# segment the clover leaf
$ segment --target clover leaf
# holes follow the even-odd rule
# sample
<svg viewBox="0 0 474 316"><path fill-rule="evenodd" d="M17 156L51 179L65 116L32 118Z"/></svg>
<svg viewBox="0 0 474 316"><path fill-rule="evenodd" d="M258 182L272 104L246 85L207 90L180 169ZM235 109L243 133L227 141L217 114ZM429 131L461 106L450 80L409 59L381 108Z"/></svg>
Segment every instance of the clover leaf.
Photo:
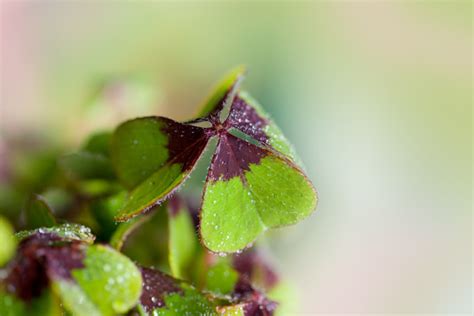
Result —
<svg viewBox="0 0 474 316"><path fill-rule="evenodd" d="M75 266L70 273L71 275L65 277L59 274L53 274L51 277L53 281L53 289L57 291L67 309L76 315L114 315L126 312L135 305L141 291L141 276L138 270L133 263L128 258L106 246L100 245L93 245L84 250L82 254L83 258L80 266Z"/></svg>
<svg viewBox="0 0 474 316"><path fill-rule="evenodd" d="M148 315L215 315L215 303L210 300L190 285L184 282L173 278L155 269L141 267L140 269L142 274L143 286L139 307L143 314Z"/></svg>
<svg viewBox="0 0 474 316"><path fill-rule="evenodd" d="M64 225L60 227L42 228L19 234L22 239L18 247L17 255L10 263L6 271L6 275L0 284L0 311L8 306L18 310L18 315L35 315L30 309L32 303L45 308L53 303L44 299L51 290L60 301L62 306L74 315L101 316L115 315L127 312L135 305L140 296L142 279L139 271L131 260L109 247L102 245L91 245L93 237L88 229L83 226Z"/></svg>
<svg viewBox="0 0 474 316"><path fill-rule="evenodd" d="M253 288L250 284L243 282L228 296L217 296L211 293L199 291L190 284L167 275L155 269L140 267L143 281L143 286L138 309L142 315L207 315L271 315L278 304L268 299L261 293Z"/></svg>
<svg viewBox="0 0 474 316"><path fill-rule="evenodd" d="M163 117L147 117L128 121L119 126L112 137L112 160L122 183L131 190L128 199L115 220L124 221L146 211L167 199L187 178L205 149L210 138L218 138L218 144L212 159L205 184L201 208L200 234L203 244L212 252L235 252L247 247L262 233L269 228L284 226L296 223L309 215L315 209L317 200L315 189L305 175L292 147L279 129L257 103L246 93L238 91L244 70L238 68L225 78L200 112L201 117L186 123L179 123ZM212 127L201 127L196 124L206 122Z"/></svg>
<svg viewBox="0 0 474 316"><path fill-rule="evenodd" d="M112 159L117 171L119 178L125 186L132 189L130 196L118 216L118 220L122 221L150 209L164 200L182 183L192 170L205 148L209 138L204 129L189 125L182 124L163 117L147 117L128 121L118 127L114 134L112 141Z"/></svg>

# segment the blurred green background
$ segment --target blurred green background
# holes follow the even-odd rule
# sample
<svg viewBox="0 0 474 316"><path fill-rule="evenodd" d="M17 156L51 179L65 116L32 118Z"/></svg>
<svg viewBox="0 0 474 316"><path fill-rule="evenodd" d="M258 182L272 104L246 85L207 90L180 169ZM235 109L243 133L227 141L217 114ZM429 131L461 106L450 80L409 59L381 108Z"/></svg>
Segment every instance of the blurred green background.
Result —
<svg viewBox="0 0 474 316"><path fill-rule="evenodd" d="M135 116L156 114L182 120L190 118L215 81L233 66L244 63L250 68L244 86L264 105L294 144L319 192L320 202L315 214L298 226L283 229L266 240L277 268L297 289L301 306L296 314L357 313L472 313L472 5L470 1L411 1L217 2L85 1L9 1L1 3L0 161L8 151L10 140L27 137L73 148L92 130L110 128L122 120Z"/></svg>

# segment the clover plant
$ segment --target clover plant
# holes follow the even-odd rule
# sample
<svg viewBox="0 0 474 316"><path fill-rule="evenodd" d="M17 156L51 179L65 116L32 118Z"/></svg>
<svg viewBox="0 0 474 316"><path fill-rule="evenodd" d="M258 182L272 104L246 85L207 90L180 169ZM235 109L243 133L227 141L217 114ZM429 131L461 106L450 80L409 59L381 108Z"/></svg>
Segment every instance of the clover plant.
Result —
<svg viewBox="0 0 474 316"><path fill-rule="evenodd" d="M0 315L226 315L272 315L283 311L290 298L283 283L254 244L260 235L268 229L294 224L305 218L315 209L317 201L315 190L292 146L259 104L246 92L240 89L245 70L239 66L225 77L191 120L182 122L159 116L136 118L122 123L115 130L99 132L90 136L78 151L39 158L20 149L14 153L27 155L25 166L32 165L31 171L38 170L38 178L12 169L8 178L8 186L0 187L0 209L5 218L0 217L0 234L3 244L0 253L0 264L4 265L0 275ZM212 154L201 196L177 192L196 167L206 151ZM11 224L18 230L13 237Z"/></svg>

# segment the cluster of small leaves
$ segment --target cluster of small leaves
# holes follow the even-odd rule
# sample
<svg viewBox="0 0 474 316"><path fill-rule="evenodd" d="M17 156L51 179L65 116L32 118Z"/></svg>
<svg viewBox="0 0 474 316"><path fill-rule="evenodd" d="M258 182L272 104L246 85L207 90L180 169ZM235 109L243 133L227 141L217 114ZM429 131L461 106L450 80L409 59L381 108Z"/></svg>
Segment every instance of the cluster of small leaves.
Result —
<svg viewBox="0 0 474 316"><path fill-rule="evenodd" d="M304 174L294 150L278 128L255 100L239 88L244 69L238 68L225 77L201 108L197 118L183 124L164 117L146 117L127 121L112 132L100 132L88 138L79 151L56 158L56 150L40 159L31 154L30 171L37 172L36 178L20 168L8 175L10 186L0 188L0 210L8 221L0 217L0 237L5 242L0 251L0 266L8 263L0 273L0 315L97 315L102 316L122 314L135 315L269 315L283 309L288 294L275 274L251 245L266 229L293 224L308 216L316 206L316 191ZM201 200L180 196L176 192L189 176L213 138L218 139L208 171ZM15 236L9 222L19 231Z"/></svg>
<svg viewBox="0 0 474 316"><path fill-rule="evenodd" d="M155 262L161 269L148 268L138 264L121 252L124 240L137 225L122 224L125 228L116 230L110 240L122 240L111 244L94 244L95 237L89 228L78 224L63 224L18 232L14 237L18 246L16 254L3 271L0 287L0 315L63 315L68 312L74 315L95 315L102 316L122 314L127 312L133 315L272 315L278 304L264 295L262 291L269 291L278 285L276 276L254 251L249 251L230 257L218 257L199 245L191 212L184 201L175 197L161 210L165 217L153 215L142 228L145 232L156 225L149 226L152 222L165 220L168 232L167 247L159 256L164 260ZM138 236L138 243L147 242ZM260 270L268 271L261 275ZM168 271L170 275L159 270Z"/></svg>

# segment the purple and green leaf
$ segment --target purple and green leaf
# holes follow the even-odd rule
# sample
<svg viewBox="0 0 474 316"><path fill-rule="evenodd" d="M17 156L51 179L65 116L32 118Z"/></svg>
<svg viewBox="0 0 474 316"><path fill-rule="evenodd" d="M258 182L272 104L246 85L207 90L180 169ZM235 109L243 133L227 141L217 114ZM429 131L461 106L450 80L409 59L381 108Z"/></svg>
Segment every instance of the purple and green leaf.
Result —
<svg viewBox="0 0 474 316"><path fill-rule="evenodd" d="M247 94L239 91L239 84L243 75L243 68L238 68L223 80L200 113L203 117L187 124L159 117L142 118L126 122L117 129L112 138L112 158L119 178L123 184L131 190L129 197L116 219L122 221L144 212L168 198L185 180L199 159L211 137L217 137L219 141L209 169L202 200L200 230L202 242L212 252L236 252L248 246L266 229L293 224L308 216L315 209L317 200L315 190L298 165L299 161L287 139L260 106ZM205 128L189 124L206 121L213 127ZM222 116L227 108L228 116Z"/></svg>
<svg viewBox="0 0 474 316"><path fill-rule="evenodd" d="M36 300L44 295L50 288L60 298L62 306L74 315L92 315L103 316L120 314L126 312L135 305L139 298L141 290L141 275L132 261L109 247L100 245L89 245L90 238L84 238L84 233L73 228L69 233L64 226L59 230L41 228L29 233L25 233L16 256L7 268L7 274L0 287L2 300L12 298L28 303Z"/></svg>
<svg viewBox="0 0 474 316"><path fill-rule="evenodd" d="M183 124L161 117L147 117L126 122L117 128L112 140L112 153L113 161L119 177L123 184L131 189L129 198L118 215L117 220L124 221L138 214L150 209L164 200L185 180L197 162L208 142L209 137L203 128Z"/></svg>
<svg viewBox="0 0 474 316"><path fill-rule="evenodd" d="M288 159L269 150L252 144L228 134L221 137L210 167L204 191L201 214L201 226L200 230L203 241L207 248L215 252L235 252L248 246L263 232L269 228L278 227L293 224L309 215L316 206L316 197L314 189L301 170Z"/></svg>
<svg viewBox="0 0 474 316"><path fill-rule="evenodd" d="M140 268L142 273L143 285L142 292L138 309L142 315L171 315L175 316L184 315L241 315L246 316L271 315L276 307L276 303L268 299L261 293L255 290L248 284L240 284L232 294L228 296L217 296L213 294L199 291L186 282L175 279L157 270L146 268Z"/></svg>
<svg viewBox="0 0 474 316"><path fill-rule="evenodd" d="M236 129L252 138L261 144L269 147L288 157L296 163L301 165L301 161L297 156L293 147L286 138L278 126L273 121L270 117L264 110L262 106L246 92L242 90L236 97L231 107L229 116L224 124L228 126Z"/></svg>

